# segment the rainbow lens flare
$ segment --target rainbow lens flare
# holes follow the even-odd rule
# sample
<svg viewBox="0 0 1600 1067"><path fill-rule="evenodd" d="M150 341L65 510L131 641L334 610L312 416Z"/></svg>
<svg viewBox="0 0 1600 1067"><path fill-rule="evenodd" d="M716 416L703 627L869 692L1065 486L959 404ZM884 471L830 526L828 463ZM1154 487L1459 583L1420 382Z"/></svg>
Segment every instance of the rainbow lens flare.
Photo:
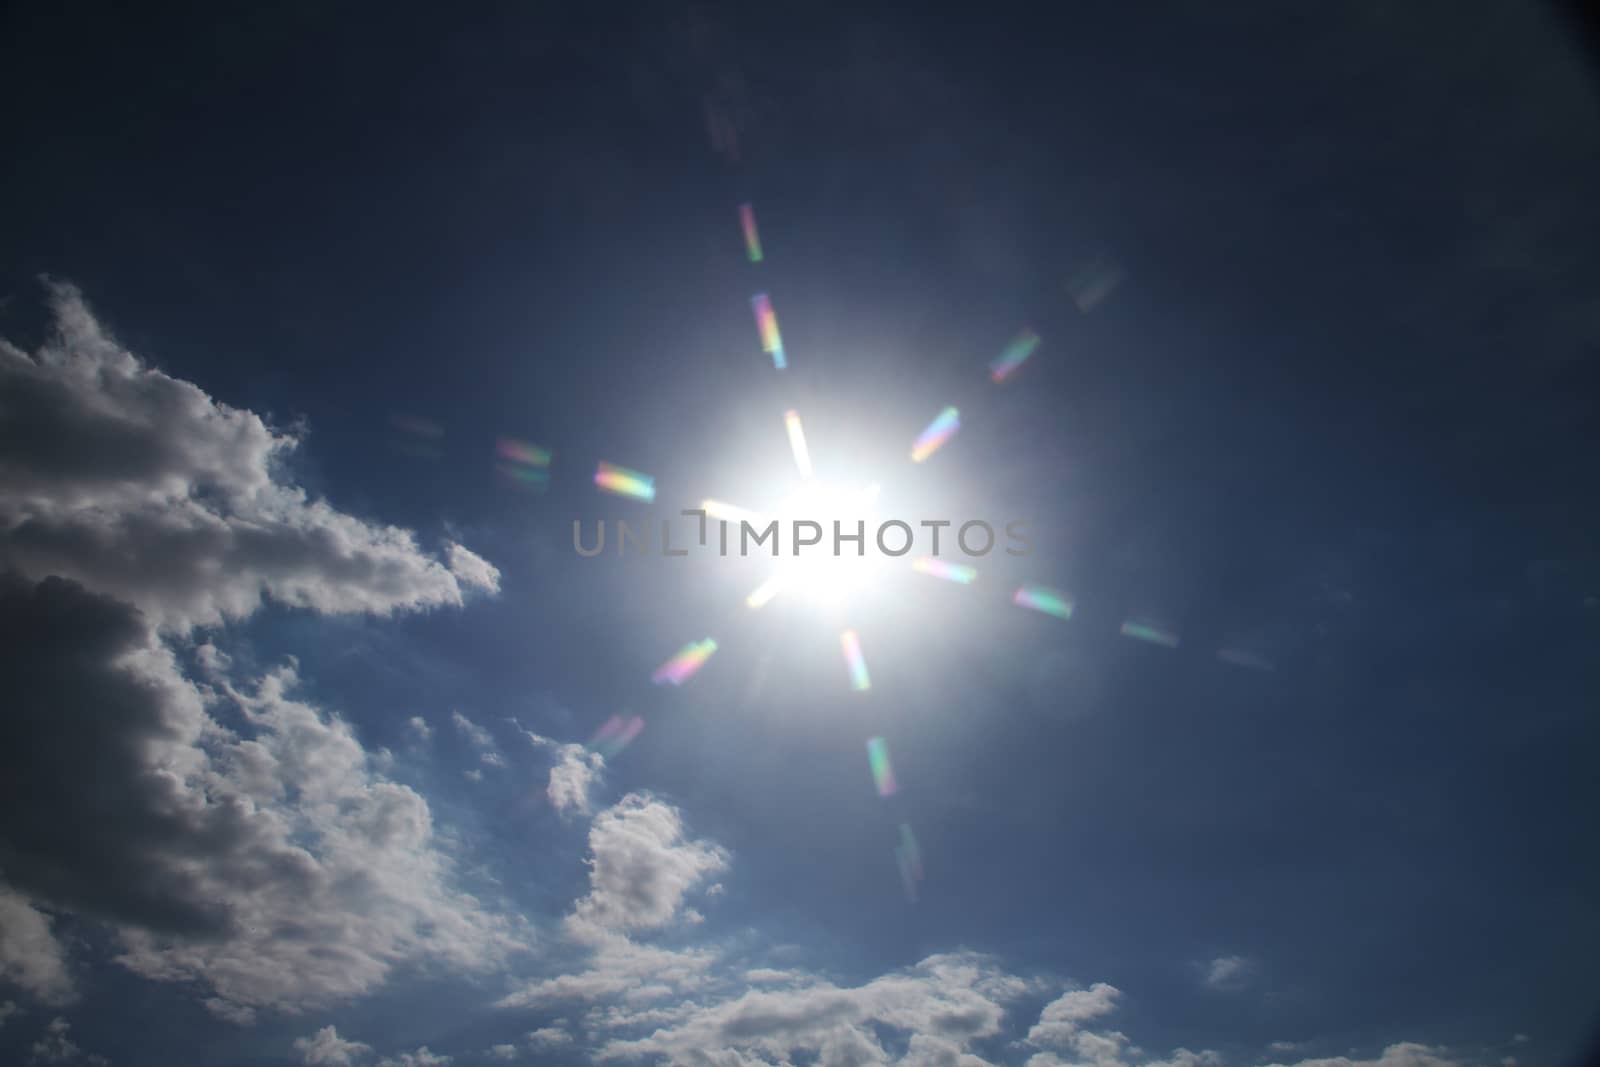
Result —
<svg viewBox="0 0 1600 1067"><path fill-rule="evenodd" d="M1120 630L1122 635L1138 640L1171 648L1178 648L1180 638L1174 633L1163 630L1148 624L1129 620L1122 623Z"/></svg>
<svg viewBox="0 0 1600 1067"><path fill-rule="evenodd" d="M739 211L740 220L749 260L752 264L761 262L763 258L759 235L752 205L748 203L740 204Z"/></svg>
<svg viewBox="0 0 1600 1067"><path fill-rule="evenodd" d="M645 724L642 717L613 715L593 736L587 746L590 750L598 752L607 760L612 759L631 743L643 729Z"/></svg>
<svg viewBox="0 0 1600 1067"><path fill-rule="evenodd" d="M1217 659L1231 665L1272 673L1275 669L1272 663L1258 654L1246 650L1223 648L1217 651Z"/></svg>
<svg viewBox="0 0 1600 1067"><path fill-rule="evenodd" d="M759 609L771 600L783 587L785 583L785 577L782 573L774 575L766 580L748 595L745 602L748 607L753 610Z"/></svg>
<svg viewBox="0 0 1600 1067"><path fill-rule="evenodd" d="M651 476L600 460L594 479L594 484L603 491L648 502L655 498L655 490Z"/></svg>
<svg viewBox="0 0 1600 1067"><path fill-rule="evenodd" d="M909 824L900 824L900 839L894 851L896 861L908 899L915 903L917 897L917 887L923 877L923 867L920 848Z"/></svg>
<svg viewBox="0 0 1600 1067"><path fill-rule="evenodd" d="M875 786L880 796L885 797L893 795L898 789L894 776L885 739L881 737L872 737L867 743L869 762Z"/></svg>
<svg viewBox="0 0 1600 1067"><path fill-rule="evenodd" d="M546 449L508 437L501 437L497 439L496 451L501 458L514 463L537 467L549 467L553 454Z"/></svg>
<svg viewBox="0 0 1600 1067"><path fill-rule="evenodd" d="M785 422L788 438L794 458L803 478L810 480L814 475L799 415L795 410L788 410L785 415Z"/></svg>
<svg viewBox="0 0 1600 1067"><path fill-rule="evenodd" d="M675 655L663 663L651 676L652 683L680 686L690 679L709 659L718 647L716 642L709 637L700 641L691 643L685 646Z"/></svg>
<svg viewBox="0 0 1600 1067"><path fill-rule="evenodd" d="M760 293L752 297L752 305L761 337L763 350L771 356L776 369L784 369L786 365L785 355L777 322L770 298L767 293Z"/></svg>
<svg viewBox="0 0 1600 1067"><path fill-rule="evenodd" d="M867 691L871 684L866 664L862 652L858 636L854 630L846 630L841 635L841 645L849 673L852 688L857 691Z"/></svg>
<svg viewBox="0 0 1600 1067"><path fill-rule="evenodd" d="M958 431L960 426L958 409L952 406L946 408L923 430L914 443L911 452L912 462L920 463L924 461L949 440Z"/></svg>
<svg viewBox="0 0 1600 1067"><path fill-rule="evenodd" d="M1074 301L1082 312L1087 313L1110 296L1122 281L1126 273L1121 267L1102 261L1098 261L1076 272L1068 282L1067 287Z"/></svg>
<svg viewBox="0 0 1600 1067"><path fill-rule="evenodd" d="M943 560L931 557L922 557L913 562L913 568L918 572L961 584L971 584L978 574L972 566L953 564Z"/></svg>
<svg viewBox="0 0 1600 1067"><path fill-rule="evenodd" d="M549 467L553 456L549 450L508 437L500 437L496 443L496 451L503 461L496 464L496 469L507 478L520 483L542 489L548 484L550 477Z"/></svg>
<svg viewBox="0 0 1600 1067"><path fill-rule="evenodd" d="M989 365L992 381L997 384L1003 383L1026 361L1038 345L1041 339L1032 329L1024 328L1006 348L1000 356Z"/></svg>
<svg viewBox="0 0 1600 1067"><path fill-rule="evenodd" d="M1013 596L1013 604L1067 620L1071 619L1074 603L1064 594L1057 590L1048 587L1036 585L1026 585L1018 589Z"/></svg>

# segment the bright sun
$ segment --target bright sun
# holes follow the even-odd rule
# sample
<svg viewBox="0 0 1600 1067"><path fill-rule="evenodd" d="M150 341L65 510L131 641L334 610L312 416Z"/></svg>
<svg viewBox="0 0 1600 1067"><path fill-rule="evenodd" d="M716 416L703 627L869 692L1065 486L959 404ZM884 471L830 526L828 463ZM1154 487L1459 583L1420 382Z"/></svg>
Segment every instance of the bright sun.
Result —
<svg viewBox="0 0 1600 1067"><path fill-rule="evenodd" d="M876 509L877 484L851 490L813 482L782 500L777 509L780 533L779 579L785 591L826 606L868 598L886 560L874 541L879 522ZM818 536L818 543L794 548L798 540ZM835 522L841 537L835 545ZM817 524L819 534L805 523Z"/></svg>

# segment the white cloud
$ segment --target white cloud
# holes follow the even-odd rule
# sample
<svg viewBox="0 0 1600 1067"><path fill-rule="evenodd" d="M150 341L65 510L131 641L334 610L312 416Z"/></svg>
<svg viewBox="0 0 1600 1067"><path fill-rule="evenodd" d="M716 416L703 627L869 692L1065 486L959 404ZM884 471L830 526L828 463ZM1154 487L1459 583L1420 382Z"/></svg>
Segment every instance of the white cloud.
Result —
<svg viewBox="0 0 1600 1067"><path fill-rule="evenodd" d="M375 772L366 753L343 722L291 697L297 677L285 667L264 677L252 693L229 690L254 731L248 739L222 732L194 773L194 792L183 799L198 812L237 811L242 842L191 877L197 890L228 909L228 937L189 939L138 928L125 930L123 964L151 979L204 982L229 1005L294 1011L363 993L383 983L396 965L430 963L470 972L493 968L520 944L517 927L450 886L453 864L433 843L431 814L423 797Z"/></svg>
<svg viewBox="0 0 1600 1067"><path fill-rule="evenodd" d="M795 976L793 972L770 968L754 968L745 971L743 976L745 981L753 985L760 984L786 984L794 980Z"/></svg>
<svg viewBox="0 0 1600 1067"><path fill-rule="evenodd" d="M1218 991L1236 991L1242 989L1248 982L1254 967L1251 961L1242 956L1230 955L1215 958L1206 965L1203 982L1206 987Z"/></svg>
<svg viewBox="0 0 1600 1067"><path fill-rule="evenodd" d="M544 1027L527 1033L527 1040L530 1048L536 1051L543 1051L570 1046L573 1042L572 1035L563 1029L552 1027Z"/></svg>
<svg viewBox="0 0 1600 1067"><path fill-rule="evenodd" d="M504 1061L515 1060L521 1056L521 1051L515 1044L501 1043L492 1046L483 1053L489 1058Z"/></svg>
<svg viewBox="0 0 1600 1067"><path fill-rule="evenodd" d="M447 556L450 570L460 583L491 593L499 593L501 572L489 562L458 543L450 542L447 546Z"/></svg>
<svg viewBox="0 0 1600 1067"><path fill-rule="evenodd" d="M717 957L710 949L672 949L640 943L631 936L634 932L656 930L687 919L684 897L707 876L723 869L729 860L725 851L709 842L686 839L679 811L662 800L633 792L597 816L589 830L590 889L562 924L566 942L588 956L587 969L530 982L502 999L498 1005L508 1008L563 1001L589 1001L626 994L634 1004L696 989L704 983Z"/></svg>
<svg viewBox="0 0 1600 1067"><path fill-rule="evenodd" d="M633 792L596 817L590 831L590 893L576 904L576 916L598 927L613 929L650 929L667 925L677 916L685 894L707 876L723 870L729 861L726 852L719 847L703 841L685 841L679 811L665 802Z"/></svg>
<svg viewBox="0 0 1600 1067"><path fill-rule="evenodd" d="M293 666L238 688L228 681L232 663L209 640L196 645L194 661L209 683L202 687L185 677L170 646L193 627L247 617L266 598L320 612L386 613L462 602L462 583L487 589L493 568L459 546L450 547L451 569L419 551L410 533L343 514L286 481L282 461L298 439L148 366L115 345L70 287L53 289L58 336L32 357L0 341L0 672L9 690L30 695L0 721L0 867L14 891L4 895L3 973L41 996L65 996L66 972L39 905L105 920L123 947L119 962L152 980L198 983L208 1011L240 1023L264 1007L292 1011L367 992L404 964L490 969L518 944L522 929L453 887L453 864L434 842L429 807L415 792L390 780L339 718L292 698ZM211 714L220 692L233 700L237 730Z"/></svg>
<svg viewBox="0 0 1600 1067"><path fill-rule="evenodd" d="M65 1018L55 1017L47 1026L45 1034L31 1046L31 1061L35 1063L44 1063L51 1064L67 1062L76 1058L80 1051L79 1046L69 1038L70 1025Z"/></svg>
<svg viewBox="0 0 1600 1067"><path fill-rule="evenodd" d="M426 1045L410 1051L399 1053L391 1057L386 1057L378 1062L377 1067L444 1067L452 1062L451 1056L434 1053Z"/></svg>
<svg viewBox="0 0 1600 1067"><path fill-rule="evenodd" d="M315 1032L311 1037L297 1038L293 1044L293 1050L308 1067L349 1067L358 1059L372 1051L371 1046L361 1042L345 1040L339 1036L335 1026L328 1025Z"/></svg>
<svg viewBox="0 0 1600 1067"><path fill-rule="evenodd" d="M1107 983L1097 983L1089 988L1068 991L1049 1003L1042 1009L1039 1021L1030 1029L1027 1039L1031 1044L1043 1048L1068 1048L1083 1023L1106 1015L1115 1010L1120 991Z"/></svg>
<svg viewBox="0 0 1600 1067"><path fill-rule="evenodd" d="M70 285L51 287L57 335L33 356L0 341L0 392L8 401L0 415L0 565L34 578L69 577L138 607L164 631L177 632L249 616L265 598L323 613L378 613L463 603L463 584L492 591L498 584L493 567L459 546L449 546L450 567L420 551L411 532L344 514L284 479L284 460L300 441L292 432L272 429L256 414L218 402L191 383L172 378L119 347Z"/></svg>
<svg viewBox="0 0 1600 1067"><path fill-rule="evenodd" d="M433 731L421 716L412 716L407 723L407 730L420 742L425 743L431 740Z"/></svg>
<svg viewBox="0 0 1600 1067"><path fill-rule="evenodd" d="M590 791L598 781L605 765L602 756L578 744L558 742L524 729L524 733L535 747L549 750L554 753L556 761L552 767L546 793L549 803L559 813L589 813L591 806Z"/></svg>
<svg viewBox="0 0 1600 1067"><path fill-rule="evenodd" d="M452 722L458 731L474 747L485 750L492 750L496 747L492 735L458 710L452 712Z"/></svg>
<svg viewBox="0 0 1600 1067"><path fill-rule="evenodd" d="M662 1055L673 1063L700 1064L790 1062L809 1054L822 1064L881 1063L978 1065L984 1062L972 1051L975 1043L1000 1035L1008 1003L1030 991L1030 983L1001 971L986 957L963 953L929 957L913 968L884 975L856 988L841 987L812 975L794 974L795 987L781 990L748 990L712 1003L689 1004L678 1019L664 1025L616 1014L596 1019L618 1026L651 1031L637 1036L612 1038L598 1050L597 1058L631 1060ZM896 1056L879 1039L884 1034L899 1034L905 1043L905 1057Z"/></svg>
<svg viewBox="0 0 1600 1067"><path fill-rule="evenodd" d="M74 998L73 984L67 968L64 950L52 933L50 918L31 906L24 897L0 883L0 981L14 984L45 1003L65 1003Z"/></svg>
<svg viewBox="0 0 1600 1067"><path fill-rule="evenodd" d="M208 997L201 1002L208 1012L225 1021L241 1026L251 1026L256 1022L257 1014L255 1009L229 1001L219 997Z"/></svg>
<svg viewBox="0 0 1600 1067"><path fill-rule="evenodd" d="M1346 1057L1336 1057L1302 1060L1288 1067L1461 1067L1461 1062L1446 1049L1409 1042L1400 1042L1387 1046L1378 1058L1371 1060L1357 1060ZM1270 1067L1287 1067L1285 1065L1275 1064Z"/></svg>

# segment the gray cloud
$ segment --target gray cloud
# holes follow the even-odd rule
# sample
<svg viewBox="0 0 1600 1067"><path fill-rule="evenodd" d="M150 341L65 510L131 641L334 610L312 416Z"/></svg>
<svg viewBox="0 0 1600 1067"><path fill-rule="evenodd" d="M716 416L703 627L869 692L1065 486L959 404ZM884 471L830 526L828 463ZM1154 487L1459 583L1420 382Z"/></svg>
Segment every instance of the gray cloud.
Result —
<svg viewBox="0 0 1600 1067"><path fill-rule="evenodd" d="M316 611L385 613L462 602L463 587L496 590L499 572L462 546L447 545L448 566L420 552L410 533L343 514L285 481L281 459L297 440L144 364L115 345L70 287L53 289L57 336L33 357L0 342L0 677L10 705L0 721L0 868L6 880L0 975L44 999L68 996L65 963L37 904L107 921L121 944L120 963L149 979L199 984L209 1012L245 1024L261 1007L292 1011L371 990L398 966L421 963L472 970L494 967L526 940L522 927L454 888L454 864L434 843L429 805L415 792L390 780L339 718L294 698L295 672L288 667L245 682L230 678L230 660L207 641L194 655L209 684L200 687L182 673L171 647L193 627L247 617L266 598Z"/></svg>
<svg viewBox="0 0 1600 1067"><path fill-rule="evenodd" d="M0 884L0 982L16 985L36 998L47 1003L65 1003L73 998L74 991L63 948L52 933L50 918L31 906L25 898ZM0 1009L0 1024L16 1007L8 1000Z"/></svg>
<svg viewBox="0 0 1600 1067"><path fill-rule="evenodd" d="M330 1025L322 1028L309 1037L297 1038L293 1044L293 1050L308 1067L349 1067L360 1057L371 1051L371 1046L364 1043L346 1040L339 1036L336 1027Z"/></svg>
<svg viewBox="0 0 1600 1067"><path fill-rule="evenodd" d="M325 613L388 613L463 602L463 585L491 592L498 590L498 570L462 546L447 544L448 566L420 551L410 531L372 524L312 498L284 478L283 463L299 438L270 427L257 415L216 401L194 385L163 374L121 348L96 320L74 288L60 285L51 289L57 335L33 356L0 341L0 565L32 577L65 576L139 607L160 629L176 632L250 615L265 598Z"/></svg>

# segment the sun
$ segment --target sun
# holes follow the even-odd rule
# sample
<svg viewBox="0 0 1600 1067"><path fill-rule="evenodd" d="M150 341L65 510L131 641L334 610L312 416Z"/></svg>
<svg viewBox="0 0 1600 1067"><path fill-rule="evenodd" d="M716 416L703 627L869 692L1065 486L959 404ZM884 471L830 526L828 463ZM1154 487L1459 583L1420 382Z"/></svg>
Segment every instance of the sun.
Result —
<svg viewBox="0 0 1600 1067"><path fill-rule="evenodd" d="M852 489L811 481L781 501L776 510L781 537L787 534L790 543L781 549L778 572L787 591L814 604L830 607L870 600L884 568L885 558L874 541L879 522L876 506L879 490L877 483ZM808 522L820 528L818 544L806 546L798 543L814 534Z"/></svg>

